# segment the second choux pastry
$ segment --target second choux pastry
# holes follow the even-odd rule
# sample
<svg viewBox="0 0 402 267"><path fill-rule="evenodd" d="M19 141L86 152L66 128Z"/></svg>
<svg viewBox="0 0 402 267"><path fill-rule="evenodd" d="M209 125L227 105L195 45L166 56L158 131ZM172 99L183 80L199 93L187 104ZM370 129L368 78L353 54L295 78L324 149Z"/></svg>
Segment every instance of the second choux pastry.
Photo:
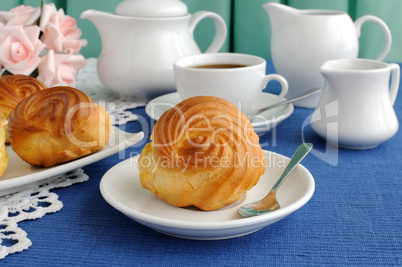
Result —
<svg viewBox="0 0 402 267"><path fill-rule="evenodd" d="M19 157L29 163L36 166L47 167L72 160L92 153L104 147L108 141L111 128L111 121L110 116L103 107L96 104L85 94L81 91L71 87L61 86L51 88L37 92L22 100L9 115L8 129L10 136L12 148Z"/></svg>

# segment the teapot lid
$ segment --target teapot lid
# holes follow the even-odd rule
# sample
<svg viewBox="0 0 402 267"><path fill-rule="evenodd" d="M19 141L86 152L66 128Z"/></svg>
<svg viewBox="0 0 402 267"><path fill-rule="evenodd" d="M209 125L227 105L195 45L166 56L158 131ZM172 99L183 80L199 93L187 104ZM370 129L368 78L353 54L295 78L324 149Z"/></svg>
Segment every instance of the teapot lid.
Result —
<svg viewBox="0 0 402 267"><path fill-rule="evenodd" d="M153 17L157 18L164 17L172 17L186 15L188 10L185 4L179 0L124 0L118 4L115 9L115 13L119 15L127 16L144 17Z"/></svg>

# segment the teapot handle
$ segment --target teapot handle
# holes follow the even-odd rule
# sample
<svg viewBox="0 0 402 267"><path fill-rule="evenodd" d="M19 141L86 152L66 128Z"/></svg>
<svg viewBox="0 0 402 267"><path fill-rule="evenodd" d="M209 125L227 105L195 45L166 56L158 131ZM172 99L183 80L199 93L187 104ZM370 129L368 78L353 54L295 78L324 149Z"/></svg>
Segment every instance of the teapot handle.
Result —
<svg viewBox="0 0 402 267"><path fill-rule="evenodd" d="M399 87L400 77L400 68L398 64L394 63L390 63L389 65L391 70L392 78L391 77L390 92L390 97L391 103L393 106L396 99Z"/></svg>
<svg viewBox="0 0 402 267"><path fill-rule="evenodd" d="M212 19L214 23L216 28L216 32L214 38L212 42L205 52L206 53L213 53L218 52L224 43L227 35L227 28L224 20L216 13L208 11L198 11L192 15L190 22L190 32L192 36L196 27L200 21L206 18L208 18Z"/></svg>
<svg viewBox="0 0 402 267"><path fill-rule="evenodd" d="M369 21L375 23L380 26L380 27L384 33L385 39L385 45L384 49L380 55L377 59L377 60L381 61L386 57L390 50L392 41L392 38L390 30L385 22L379 18L375 16L371 15L366 15L359 18L354 22L357 30L357 34L359 38L361 34L361 28L364 23Z"/></svg>

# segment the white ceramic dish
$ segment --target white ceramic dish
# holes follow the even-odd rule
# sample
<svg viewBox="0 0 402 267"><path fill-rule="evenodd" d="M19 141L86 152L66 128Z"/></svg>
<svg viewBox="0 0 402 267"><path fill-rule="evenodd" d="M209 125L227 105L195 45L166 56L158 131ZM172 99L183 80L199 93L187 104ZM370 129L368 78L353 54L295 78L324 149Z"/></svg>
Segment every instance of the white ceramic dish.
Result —
<svg viewBox="0 0 402 267"><path fill-rule="evenodd" d="M290 103L264 112L256 117L252 125L256 133L260 135L270 130L281 122L287 118L293 113L294 109L293 105ZM163 113L177 104L182 101L177 93L171 93L169 94L163 95L152 100L147 104L145 110L148 116L157 121ZM272 102L272 99L276 97L276 95L268 93L263 92L260 97L256 106L261 106L265 103Z"/></svg>
<svg viewBox="0 0 402 267"><path fill-rule="evenodd" d="M242 204L255 201L264 197L279 177L290 159L284 156L268 151L264 151L267 161L266 171L255 187L244 195L239 201L216 211L201 211L194 208L181 208L175 207L158 198L147 190L142 188L139 178L139 172L137 166L137 157L130 158L112 167L103 177L100 184L101 193L105 200L112 206L130 218L161 233L182 238L200 240L214 240L232 238L250 234L282 219L306 204L313 195L315 188L315 182L310 172L300 164L280 187L277 196L282 208L270 213L254 217L244 218L237 214L237 210Z"/></svg>
<svg viewBox="0 0 402 267"><path fill-rule="evenodd" d="M46 168L41 168L32 166L18 157L18 155L12 150L11 146L7 146L7 151L9 156L9 160L7 168L4 174L0 179L0 196L1 196L16 192L37 184L41 184L48 180L50 180L56 176L98 161L117 153L136 143L142 139L144 135L142 132L138 133L130 133L124 132L115 127L113 127L108 143L104 148L90 155L70 162Z"/></svg>

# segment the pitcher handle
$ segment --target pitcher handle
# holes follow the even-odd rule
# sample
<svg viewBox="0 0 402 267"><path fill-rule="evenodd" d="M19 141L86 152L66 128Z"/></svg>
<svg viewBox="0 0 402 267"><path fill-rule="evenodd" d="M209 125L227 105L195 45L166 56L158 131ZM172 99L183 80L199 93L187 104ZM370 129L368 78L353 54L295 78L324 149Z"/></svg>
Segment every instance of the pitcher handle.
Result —
<svg viewBox="0 0 402 267"><path fill-rule="evenodd" d="M391 75L392 75L390 87L390 97L391 103L393 106L396 99L399 88L400 76L400 68L398 64L394 63L390 63L389 65L391 69Z"/></svg>
<svg viewBox="0 0 402 267"><path fill-rule="evenodd" d="M225 21L216 13L208 11L198 11L192 15L190 22L190 32L193 36L194 31L196 27L200 21L206 18L208 18L212 19L215 25L216 30L214 38L212 42L205 52L206 53L213 53L218 52L224 43L226 39L227 33L227 29Z"/></svg>
<svg viewBox="0 0 402 267"><path fill-rule="evenodd" d="M392 38L390 30L385 22L379 18L375 16L371 15L365 15L355 20L355 24L357 31L358 37L360 37L361 33L361 28L364 23L369 21L375 23L380 26L380 27L384 33L385 39L385 45L383 50L379 57L378 56L377 60L381 61L386 57L390 50L392 42Z"/></svg>

